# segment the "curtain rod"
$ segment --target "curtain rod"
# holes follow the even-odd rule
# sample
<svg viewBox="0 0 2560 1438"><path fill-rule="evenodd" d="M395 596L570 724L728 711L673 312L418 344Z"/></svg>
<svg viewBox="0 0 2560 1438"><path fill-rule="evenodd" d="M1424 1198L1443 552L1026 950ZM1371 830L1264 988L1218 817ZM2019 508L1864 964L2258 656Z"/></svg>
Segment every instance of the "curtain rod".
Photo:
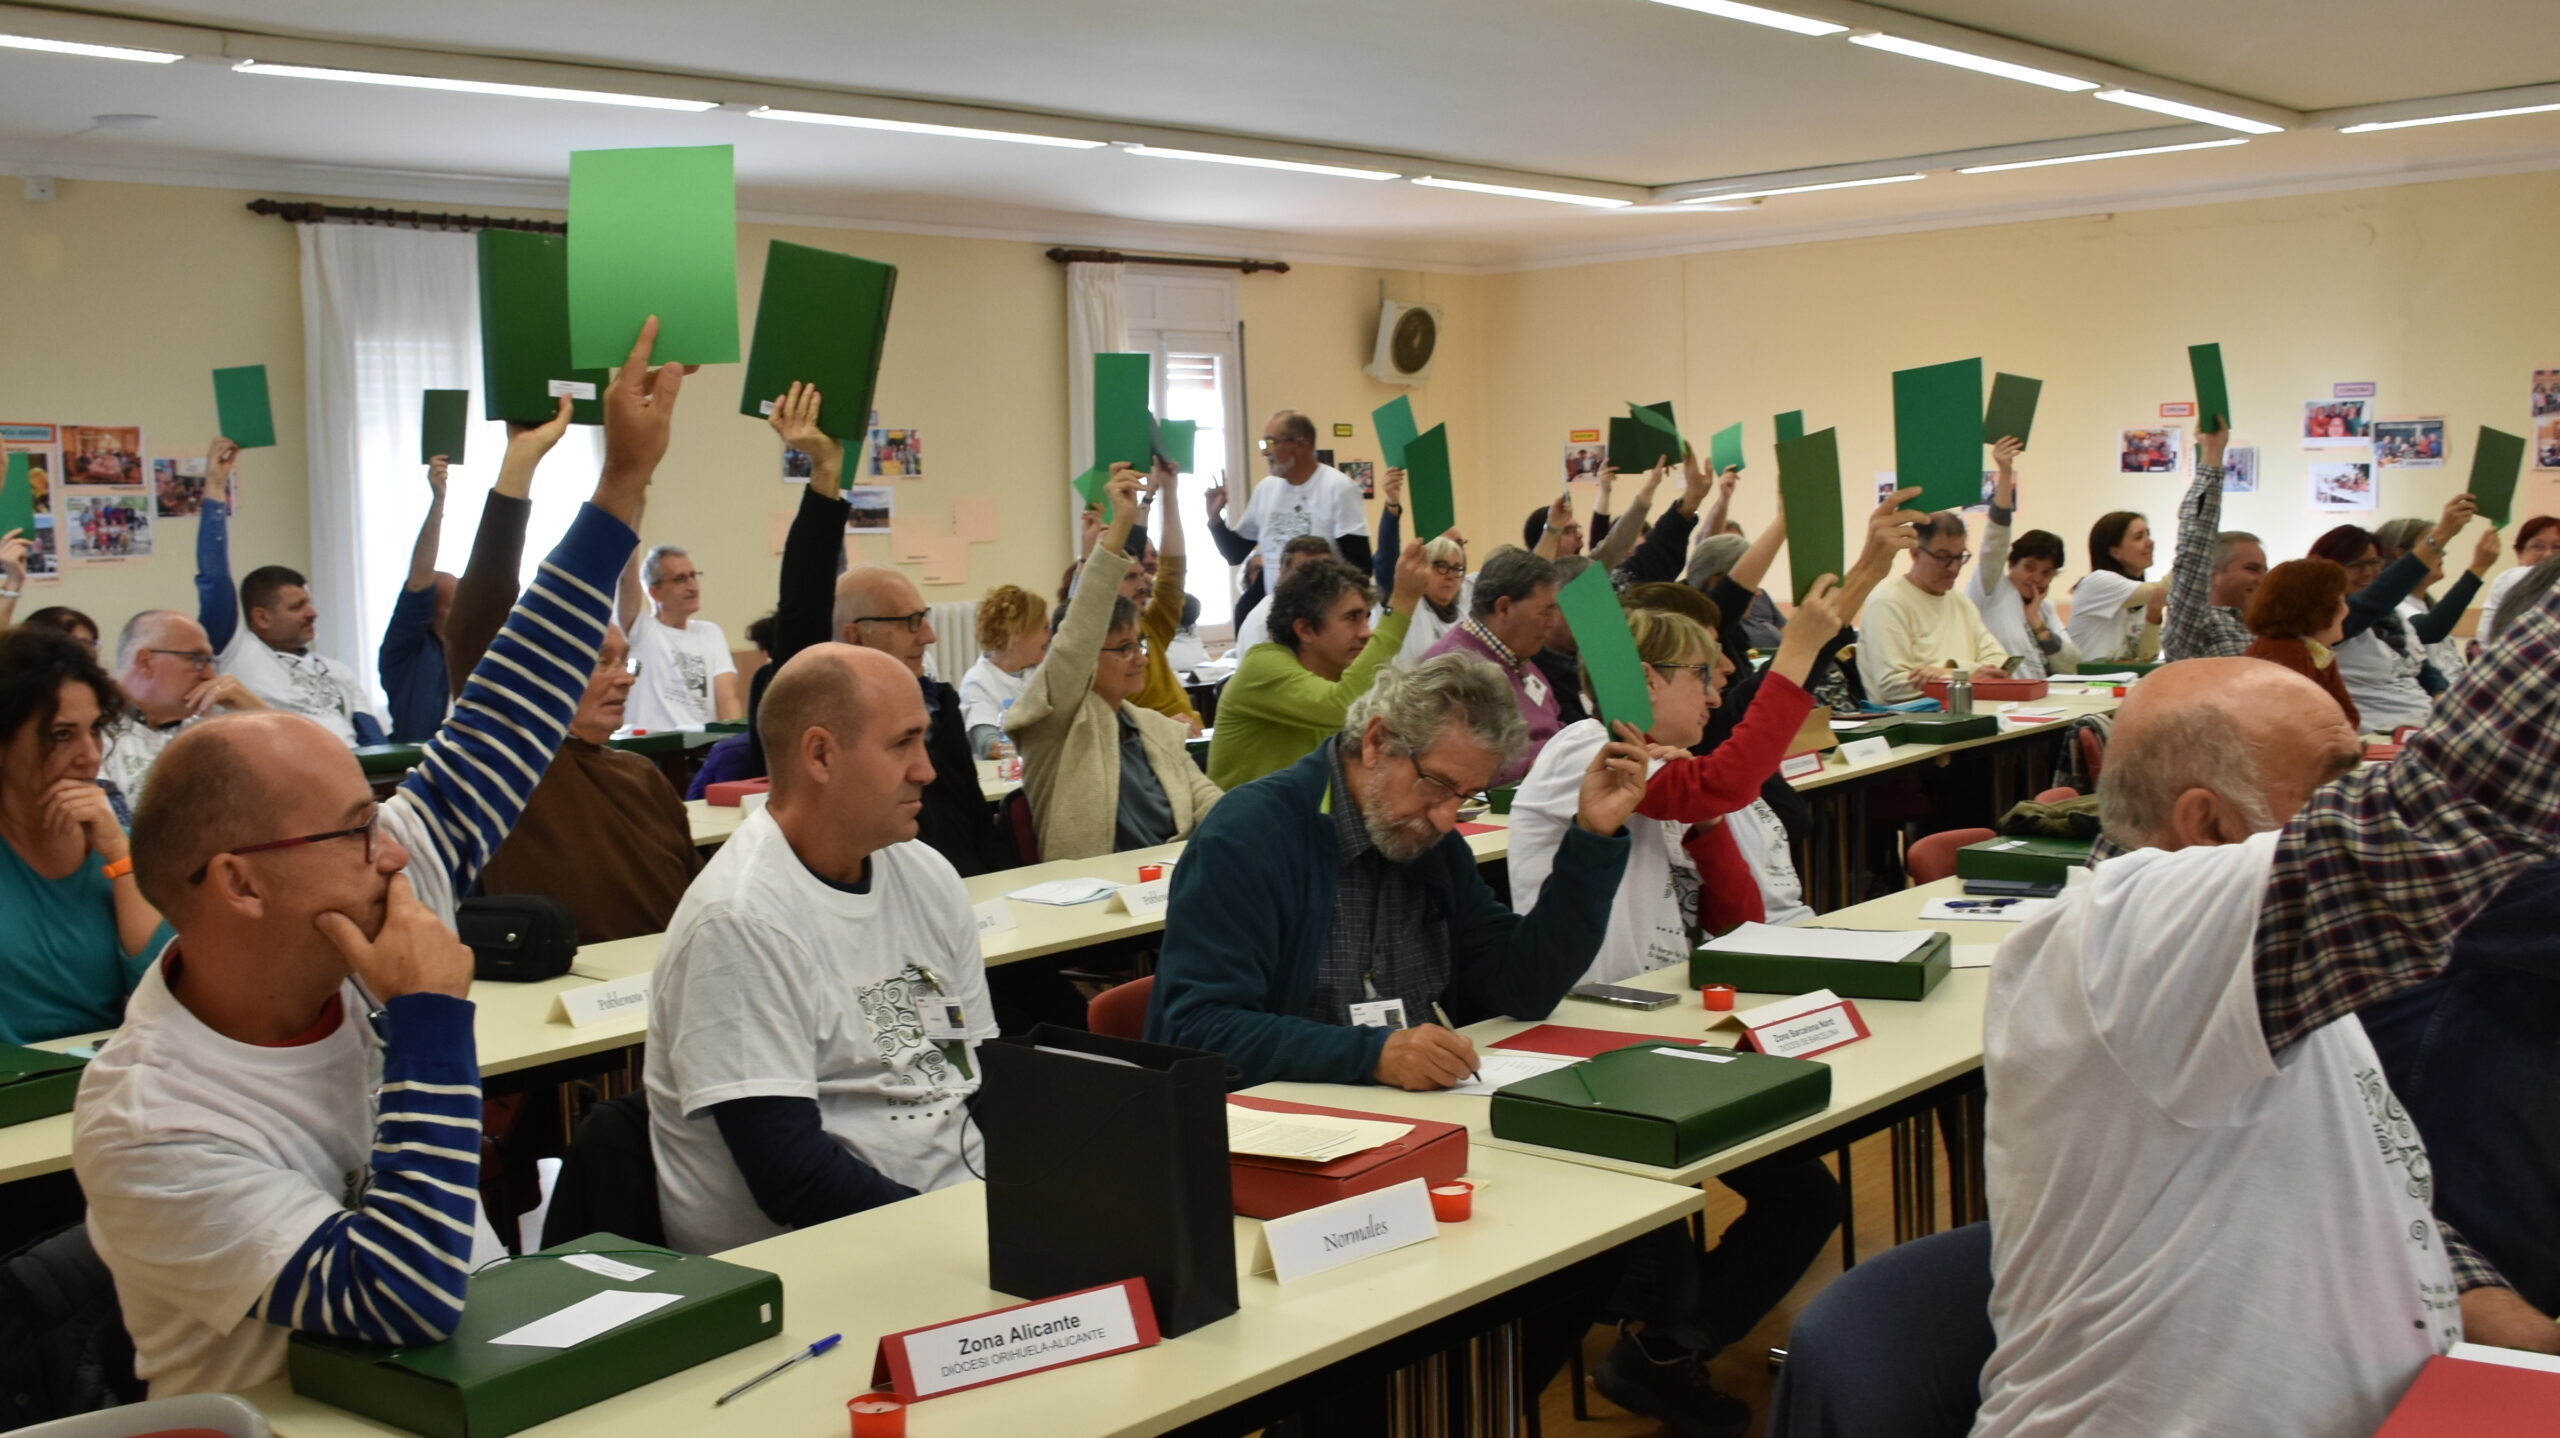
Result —
<svg viewBox="0 0 2560 1438"><path fill-rule="evenodd" d="M1080 262L1117 264L1125 263L1235 270L1248 275L1263 272L1285 274L1291 272L1288 262L1245 259L1132 255L1110 250L1057 248L1046 250L1046 258L1061 264Z"/></svg>
<svg viewBox="0 0 2560 1438"><path fill-rule="evenodd" d="M316 202L289 202L260 197L246 204L251 213L298 224L342 223L445 231L495 229L566 234L565 222L405 210L326 205Z"/></svg>

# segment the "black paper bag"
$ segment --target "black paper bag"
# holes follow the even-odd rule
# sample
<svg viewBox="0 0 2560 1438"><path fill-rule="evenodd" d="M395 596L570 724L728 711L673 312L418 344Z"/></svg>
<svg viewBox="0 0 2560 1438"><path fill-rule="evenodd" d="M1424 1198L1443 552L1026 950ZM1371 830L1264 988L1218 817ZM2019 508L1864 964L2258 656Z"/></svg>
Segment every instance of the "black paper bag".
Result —
<svg viewBox="0 0 2560 1438"><path fill-rule="evenodd" d="M978 1050L985 1076L975 1111L984 1140L990 1285L1003 1293L1034 1300L1143 1276L1163 1336L1178 1336L1233 1313L1238 1305L1231 1177L1226 1131L1227 1063L1220 1055L1040 1025L1025 1036L992 1040Z"/></svg>

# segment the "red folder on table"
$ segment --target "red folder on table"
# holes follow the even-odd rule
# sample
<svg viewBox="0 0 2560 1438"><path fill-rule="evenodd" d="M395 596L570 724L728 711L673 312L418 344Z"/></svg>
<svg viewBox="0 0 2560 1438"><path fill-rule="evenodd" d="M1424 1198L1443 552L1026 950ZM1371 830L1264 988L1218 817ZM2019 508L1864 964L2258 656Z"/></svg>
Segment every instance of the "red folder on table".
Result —
<svg viewBox="0 0 2560 1438"><path fill-rule="evenodd" d="M1542 1024L1492 1044L1497 1048L1584 1058L1642 1044L1704 1045L1705 1040L1586 1028L1566 1025Z"/></svg>
<svg viewBox="0 0 2560 1438"><path fill-rule="evenodd" d="M704 798L709 805L721 807L741 807L745 795L751 793L770 793L771 779L763 778L719 782L706 786Z"/></svg>
<svg viewBox="0 0 2560 1438"><path fill-rule="evenodd" d="M1229 1104L1263 1111L1412 1124L1413 1132L1400 1140L1323 1164L1246 1154L1230 1154L1235 1212L1244 1217L1273 1219L1420 1178L1433 1185L1461 1179L1469 1167L1467 1133L1461 1125L1230 1094Z"/></svg>
<svg viewBox="0 0 2560 1438"><path fill-rule="evenodd" d="M2432 1357L2375 1438L2548 1438L2560 1417L2560 1372L2445 1356Z"/></svg>

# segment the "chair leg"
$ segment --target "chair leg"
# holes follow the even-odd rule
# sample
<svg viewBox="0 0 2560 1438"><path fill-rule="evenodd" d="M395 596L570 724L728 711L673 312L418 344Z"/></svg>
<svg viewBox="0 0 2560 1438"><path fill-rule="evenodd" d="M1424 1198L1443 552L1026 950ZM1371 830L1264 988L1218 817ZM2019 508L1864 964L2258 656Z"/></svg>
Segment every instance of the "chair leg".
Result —
<svg viewBox="0 0 2560 1438"><path fill-rule="evenodd" d="M1571 1350L1568 1357L1568 1372L1571 1383L1570 1399L1571 1411L1577 1423L1588 1423L1590 1419L1587 1397L1588 1389L1582 1345L1577 1343Z"/></svg>
<svg viewBox="0 0 2560 1438"><path fill-rule="evenodd" d="M1856 1212L1852 1151L1850 1146L1844 1145L1835 1152L1839 1183L1847 1197L1840 1226L1840 1236L1843 1272L1854 1268L1858 1262L1855 1232Z"/></svg>

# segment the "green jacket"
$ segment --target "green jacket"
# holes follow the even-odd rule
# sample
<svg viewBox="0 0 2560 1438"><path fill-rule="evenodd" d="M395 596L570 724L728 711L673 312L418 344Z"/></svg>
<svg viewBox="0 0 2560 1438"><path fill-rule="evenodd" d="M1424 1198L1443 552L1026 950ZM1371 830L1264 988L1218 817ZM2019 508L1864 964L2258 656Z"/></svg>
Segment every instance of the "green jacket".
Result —
<svg viewBox="0 0 2560 1438"><path fill-rule="evenodd" d="M1411 616L1393 613L1377 625L1369 642L1338 681L1327 682L1308 670L1285 644L1263 643L1250 648L1219 696L1211 738L1208 777L1220 790L1229 791L1295 764L1341 728L1351 703L1365 692L1401 651Z"/></svg>

